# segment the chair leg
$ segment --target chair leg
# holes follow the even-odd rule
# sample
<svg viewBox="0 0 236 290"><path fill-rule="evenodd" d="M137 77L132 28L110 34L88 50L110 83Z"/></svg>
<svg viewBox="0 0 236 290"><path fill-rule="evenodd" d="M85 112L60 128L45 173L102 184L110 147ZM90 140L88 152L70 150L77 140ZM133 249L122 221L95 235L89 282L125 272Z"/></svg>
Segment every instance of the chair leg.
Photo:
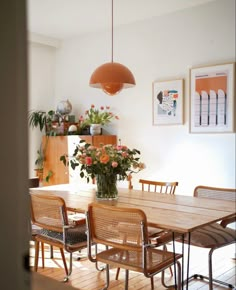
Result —
<svg viewBox="0 0 236 290"><path fill-rule="evenodd" d="M172 277L173 277L173 273L171 265L169 268L171 276ZM167 251L167 246L165 245L163 245L163 250L166 251Z"/></svg>
<svg viewBox="0 0 236 290"><path fill-rule="evenodd" d="M71 252L70 251L69 266L69 270L66 276L65 278L64 276L63 282L67 282L69 279L70 274L71 276L72 270L72 257L73 253ZM66 261L65 264L63 265L66 265ZM63 253L64 255L64 252Z"/></svg>
<svg viewBox="0 0 236 290"><path fill-rule="evenodd" d="M39 251L39 242L37 241L35 241L35 253L34 268L34 269L36 273L38 269L38 265Z"/></svg>
<svg viewBox="0 0 236 290"><path fill-rule="evenodd" d="M68 270L65 257L63 248L60 248L61 255L65 270L66 274L67 277L68 275Z"/></svg>
<svg viewBox="0 0 236 290"><path fill-rule="evenodd" d="M53 247L54 246L50 245L50 258L53 259Z"/></svg>
<svg viewBox="0 0 236 290"><path fill-rule="evenodd" d="M128 290L128 286L129 274L129 270L126 269L125 272L125 290Z"/></svg>
<svg viewBox="0 0 236 290"><path fill-rule="evenodd" d="M181 265L179 261L176 262L176 263L178 270L177 285L177 289L180 290L182 289L182 281L181 277L182 279Z"/></svg>
<svg viewBox="0 0 236 290"><path fill-rule="evenodd" d="M117 268L115 280L118 280L120 271L120 268Z"/></svg>
<svg viewBox="0 0 236 290"><path fill-rule="evenodd" d="M109 266L110 265L106 264L106 284L104 288L103 289L103 290L107 290L109 286L110 282L109 270Z"/></svg>
<svg viewBox="0 0 236 290"><path fill-rule="evenodd" d="M43 269L45 265L44 261L45 261L44 257L45 259L44 250L44 244L45 243L41 242L41 246L42 260L42 267Z"/></svg>
<svg viewBox="0 0 236 290"><path fill-rule="evenodd" d="M209 252L208 257L208 264L209 270L208 268L209 274L209 290L213 290L213 276L212 261L212 256L214 249L213 247Z"/></svg>
<svg viewBox="0 0 236 290"><path fill-rule="evenodd" d="M181 265L179 261L177 261L176 264L178 269L177 274L178 272L177 281L177 289L180 290L181 290L182 281L181 280L182 276L181 275L182 271L181 273ZM172 288L172 290L174 286L175 287L174 283L173 285L166 285L165 282L165 271L162 271L161 277L161 281L162 285L166 288Z"/></svg>
<svg viewBox="0 0 236 290"><path fill-rule="evenodd" d="M149 279L151 279L151 290L155 289L154 288L154 277L153 276Z"/></svg>

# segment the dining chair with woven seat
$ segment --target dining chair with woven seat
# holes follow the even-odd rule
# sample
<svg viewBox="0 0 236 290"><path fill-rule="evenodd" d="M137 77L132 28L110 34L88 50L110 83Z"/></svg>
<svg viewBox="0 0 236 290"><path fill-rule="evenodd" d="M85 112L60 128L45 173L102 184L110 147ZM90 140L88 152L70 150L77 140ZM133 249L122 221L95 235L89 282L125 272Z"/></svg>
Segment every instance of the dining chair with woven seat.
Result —
<svg viewBox="0 0 236 290"><path fill-rule="evenodd" d="M35 238L38 233L39 233L40 229L41 228L37 226L32 224L31 220L30 222L30 225L31 241L35 242ZM39 178L37 177L33 177L28 179L28 184L29 188L35 188L39 187ZM42 266L44 269L44 243L41 243L42 262ZM51 258L53 254L53 249L51 247Z"/></svg>
<svg viewBox="0 0 236 290"><path fill-rule="evenodd" d="M142 191L151 192L153 192L165 194L169 194L173 195L175 193L176 187L177 185L178 187L178 182L176 181L173 182L157 181L142 179L140 179L139 182L143 186L141 187ZM173 233L169 231L168 231L148 225L148 232L149 242L154 244L159 247L163 247L164 250L168 250L167 249L166 243L167 244L173 240ZM116 280L118 280L119 276L120 269L118 267L116 275ZM163 272L162 284L166 287L165 283L164 282L164 274ZM173 276L173 272L171 267L169 268L171 275L172 276ZM175 234L176 238L180 235Z"/></svg>
<svg viewBox="0 0 236 290"><path fill-rule="evenodd" d="M128 290L128 284L129 270L142 273L149 278L164 270L175 263L178 268L178 290L181 286L181 266L179 262L183 255L158 249L153 245L149 244L149 241L147 227L147 219L145 214L142 210L134 208L123 208L95 203L91 203L88 207L87 216L88 238L88 257L93 262L100 262L106 264L106 286L102 289L108 289L109 285L109 266L119 267L125 269L125 289ZM92 254L92 244L98 244L106 246L105 250L100 250L96 255ZM151 289L154 289L153 284Z"/></svg>
<svg viewBox="0 0 236 290"><path fill-rule="evenodd" d="M191 245L199 247L206 248L210 249L208 256L208 273L209 277L198 274L192 275L189 279L197 278L209 280L209 289L212 290L213 288L213 282L221 284L230 288L236 289L236 286L213 278L212 257L213 252L217 249L232 244L236 242L236 230L227 226L231 223L236 222L236 215L235 215L216 223L210 224L202 228L196 230L192 232L189 241L187 235L185 238L185 242ZM232 201L235 205L236 199L236 189L230 188L224 188L212 187L200 185L194 189L194 197L201 198L211 198L213 203L215 199L216 200L225 200Z"/></svg>
<svg viewBox="0 0 236 290"><path fill-rule="evenodd" d="M176 181L171 182L159 181L148 180L140 179L139 182L143 186L141 187L142 191L150 192L154 192L163 194L167 194L174 195L175 193L176 187L178 186L178 182ZM172 240L172 235L169 234L171 233L167 231L163 231L163 229L160 229L155 227L149 226L148 228L149 238L151 239L155 238L159 238L159 243L165 244L166 242L167 237L171 237ZM162 234L166 233L166 235Z"/></svg>
<svg viewBox="0 0 236 290"><path fill-rule="evenodd" d="M59 248L65 270L66 276L64 280L66 282L71 274L72 270L72 253L80 250L86 248L87 244L86 225L86 220L82 219L79 224L69 223L67 210L65 202L62 198L54 195L46 195L41 193L35 194L30 194L31 218L33 224L41 228L39 232L35 237L35 272L38 268L39 248L39 243L45 243ZM70 253L69 271L65 257L64 250Z"/></svg>

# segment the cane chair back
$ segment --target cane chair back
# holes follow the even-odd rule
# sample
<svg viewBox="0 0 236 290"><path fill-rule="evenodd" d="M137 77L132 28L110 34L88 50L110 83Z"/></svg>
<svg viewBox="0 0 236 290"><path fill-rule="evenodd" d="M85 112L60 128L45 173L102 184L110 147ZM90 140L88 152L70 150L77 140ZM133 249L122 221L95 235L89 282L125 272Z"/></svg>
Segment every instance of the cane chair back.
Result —
<svg viewBox="0 0 236 290"><path fill-rule="evenodd" d="M36 236L40 231L40 227L39 227L35 225L30 221L30 227L31 237L31 241L35 242L35 238ZM37 177L33 177L28 180L28 184L29 188L35 188L39 187L39 178ZM41 243L42 262L42 266L44 269L44 243ZM53 255L53 250L51 247L51 258Z"/></svg>
<svg viewBox="0 0 236 290"><path fill-rule="evenodd" d="M194 190L194 195L195 197L206 198L217 199L229 201L236 203L236 189L230 188L221 188L205 186L199 185L201 186L197 186ZM235 217L228 218L221 221L221 225L224 227L233 222L235 222L236 217L234 216Z"/></svg>
<svg viewBox="0 0 236 290"><path fill-rule="evenodd" d="M173 182L169 182L157 181L140 179L139 182L142 186L142 191L153 192L167 194L173 195L175 192L176 186L178 186L178 182L177 181ZM160 245L170 241L171 239L172 241L172 234L171 232L163 231L162 229L150 227L148 229L150 239L153 238L157 238L159 239L155 241L155 243L158 241Z"/></svg>
<svg viewBox="0 0 236 290"><path fill-rule="evenodd" d="M178 186L178 182L169 182L157 181L140 179L139 182L140 183L142 184L142 191L154 192L168 194L174 194L176 189L176 186Z"/></svg>
<svg viewBox="0 0 236 290"><path fill-rule="evenodd" d="M47 244L58 247L60 250L66 274L65 281L67 281L72 271L72 253L79 250L83 249L87 246L86 223L80 223L78 226L72 223L70 224L68 220L67 210L65 202L62 198L54 195L36 194L30 194L31 208L31 215L32 223L40 227L41 228L40 232L35 236L36 244L35 267L35 271L37 271L38 265L38 257L39 247L38 249L39 242L47 243ZM67 265L64 254L64 250L70 253L70 268L68 272Z"/></svg>
<svg viewBox="0 0 236 290"><path fill-rule="evenodd" d="M153 192L164 194L167 194L174 195L177 185L178 187L178 182L176 181L170 182L141 179L140 178L139 182L142 186L142 191ZM149 241L159 246L163 246L163 249L167 250L166 244L167 244L173 240L173 236L171 231L165 231L162 229L149 226L148 231ZM171 275L173 275L173 273L171 267L170 268ZM177 238L178 234L174 236ZM163 275L164 277L164 272Z"/></svg>
<svg viewBox="0 0 236 290"><path fill-rule="evenodd" d="M128 270L140 272L149 278L162 271L171 265L183 256L170 252L159 250L148 244L147 219L145 213L141 210L134 208L122 208L94 203L89 205L87 214L88 236L88 246L89 258L93 263L98 261L106 264L107 282L105 289L107 289L109 285L109 265L126 269L126 276L125 289L128 289ZM106 246L106 249L97 253L95 258L92 254L91 247L94 244L101 244ZM179 275L181 271L180 265L178 262ZM178 283L181 284L180 277L178 275Z"/></svg>
<svg viewBox="0 0 236 290"><path fill-rule="evenodd" d="M210 249L208 256L209 277L201 276L209 281L209 289L213 289L213 283L216 279L213 279L212 258L213 251L219 248L235 243L236 239L236 230L226 226L231 223L236 221L236 216L234 216L223 220L219 223L214 223L206 226L202 228L198 229L191 233L190 244L196 246ZM212 187L200 185L194 189L194 196L200 198L208 198L222 200L227 200L236 203L236 189L230 188L224 188ZM236 286L220 281L220 283L217 279L218 283L219 283L229 287L229 288L233 288ZM188 239L184 240L187 244ZM200 274L195 277L200 277Z"/></svg>

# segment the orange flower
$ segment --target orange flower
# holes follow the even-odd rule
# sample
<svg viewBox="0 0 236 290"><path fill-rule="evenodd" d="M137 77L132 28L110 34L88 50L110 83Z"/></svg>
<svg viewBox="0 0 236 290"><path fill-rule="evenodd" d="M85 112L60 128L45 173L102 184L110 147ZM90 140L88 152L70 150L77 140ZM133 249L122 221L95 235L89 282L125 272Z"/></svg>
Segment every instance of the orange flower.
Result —
<svg viewBox="0 0 236 290"><path fill-rule="evenodd" d="M108 163L110 158L109 157L107 154L103 154L100 158L100 162L105 164Z"/></svg>

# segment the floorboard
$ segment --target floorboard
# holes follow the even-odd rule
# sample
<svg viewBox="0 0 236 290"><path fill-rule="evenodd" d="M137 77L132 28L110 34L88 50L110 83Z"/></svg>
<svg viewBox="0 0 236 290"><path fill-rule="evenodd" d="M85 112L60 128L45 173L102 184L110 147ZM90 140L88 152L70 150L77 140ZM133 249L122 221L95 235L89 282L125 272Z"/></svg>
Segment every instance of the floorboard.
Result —
<svg viewBox="0 0 236 290"><path fill-rule="evenodd" d="M70 285L77 289L84 290L99 290L103 288L105 284L105 271L97 271L94 263L90 262L86 257L79 260L76 258L80 256L76 253L73 256L73 270L68 285ZM215 251L213 255L213 264L214 276L218 279L225 281L229 283L236 284L236 277L235 268L236 264L235 255L235 244ZM54 259L50 258L50 249L45 244L45 268L42 268L41 255L39 261L39 267L38 272L44 276L52 278L58 281L63 281L64 275L65 275L63 265L61 259L59 250L55 248L54 251ZM208 265L207 267L208 250L195 247L191 247L191 262L190 275L194 273L200 273L207 276ZM134 272L130 272L129 285L129 290L150 290L150 280L139 273ZM121 268L119 280L115 281L116 269L110 269L110 285L109 289L114 290L124 289L124 282L125 274ZM189 290L208 290L208 285L206 281L198 280L192 280L189 285ZM161 283L160 274L155 276L155 288L160 290L165 289ZM30 251L31 259L30 260L32 272L33 271L34 255L34 248L31 244ZM166 284L173 283L173 279L170 275L168 269L166 272ZM214 289L220 290L229 289L215 284ZM176 243L176 251L181 251L180 244ZM81 253L86 256L86 248ZM67 253L66 256L69 261L69 256ZM186 268L186 261L183 262ZM187 250L185 247L185 253Z"/></svg>

